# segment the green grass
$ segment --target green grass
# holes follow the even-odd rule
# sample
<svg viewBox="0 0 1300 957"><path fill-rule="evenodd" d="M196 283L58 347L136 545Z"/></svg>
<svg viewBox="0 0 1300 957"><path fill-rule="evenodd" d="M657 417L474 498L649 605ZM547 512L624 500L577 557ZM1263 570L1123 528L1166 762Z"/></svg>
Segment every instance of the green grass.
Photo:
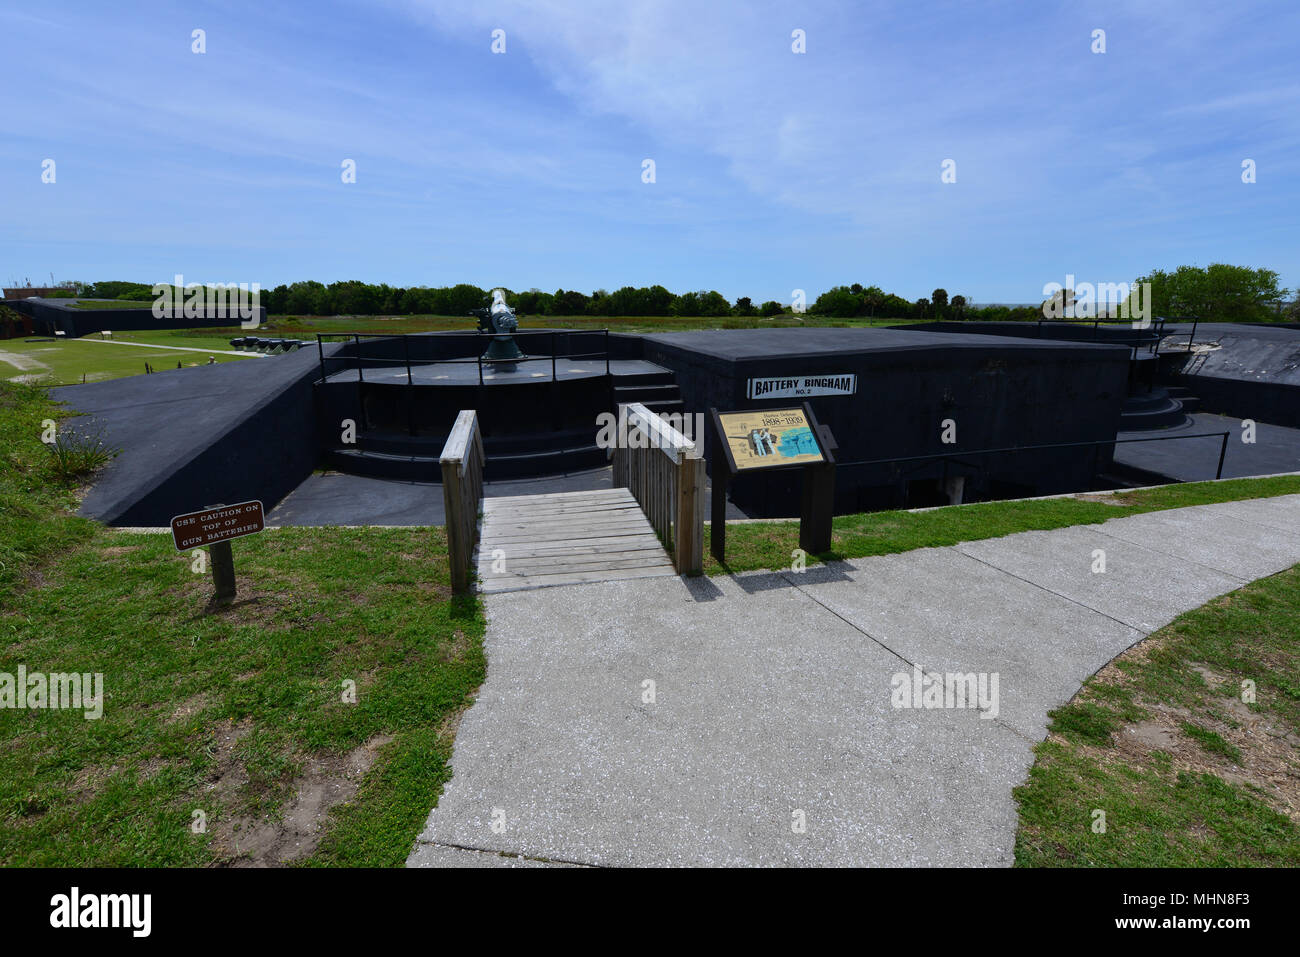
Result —
<svg viewBox="0 0 1300 957"><path fill-rule="evenodd" d="M81 300L68 304L73 308L83 310L106 310L152 308L154 299L147 300Z"/></svg>
<svg viewBox="0 0 1300 957"><path fill-rule="evenodd" d="M30 578L39 575L44 564L58 554L74 548L96 535L97 525L69 514L76 501L69 485L57 476L54 458L42 440L47 419L61 424L67 413L49 399L43 390L24 385L0 383L0 609L11 608L17 589Z"/></svg>
<svg viewBox="0 0 1300 957"><path fill-rule="evenodd" d="M81 711L0 708L0 748L5 756L0 783L0 865L71 866L201 865L236 860L262 830L272 834L304 783L340 784L349 759L373 760L354 797L317 817L324 831L320 844L302 864L400 866L448 776L454 720L484 677L482 606L474 599L450 597L443 529L282 529L233 542L241 595L229 609L210 608L211 576L193 572L191 553L176 554L169 536L124 534L68 515L74 496L49 471L39 423L60 413L38 389L0 384L0 611L0 673L79 672L104 674L103 716L89 721ZM207 829L197 835L190 826L196 809L206 814ZM356 703L343 701L344 681L356 682ZM284 852L268 847L256 859L275 862Z"/></svg>
<svg viewBox="0 0 1300 957"><path fill-rule="evenodd" d="M1174 867L1300 866L1300 827L1284 813L1297 797L1296 780L1300 765L1293 742L1300 733L1300 565L1250 584L1184 615L1119 658L1086 684L1074 701L1050 713L1049 738L1039 745L1028 781L1014 792L1021 811L1015 861L1019 866ZM1142 725L1162 729L1156 744L1136 744L1125 729ZM1096 810L1106 812L1105 833L1092 830ZM1255 701L1242 701L1245 681L1254 682Z"/></svg>
<svg viewBox="0 0 1300 957"><path fill-rule="evenodd" d="M200 339L169 338L166 333L115 333L112 343L96 341L101 337L93 335L82 338L35 341L16 339L0 341L0 379L14 379L25 376L40 377L32 380L51 386L74 384L144 374L146 362L156 371L175 369L179 361L187 368L208 364L209 353L131 346L135 342L228 350L226 354L212 352L217 362L247 361L249 357L231 353L227 339L211 336L211 330L205 330L210 336Z"/></svg>
<svg viewBox="0 0 1300 957"><path fill-rule="evenodd" d="M1075 497L983 503L913 512L897 511L862 513L834 518L831 551L819 556L809 556L809 562L897 553L923 547L934 547L1034 530L1047 530L1082 524L1094 524L1112 518L1165 509L1254 498L1300 493L1300 475L1171 485L1152 489L1108 493L1123 505ZM790 568L798 542L798 521L727 524L727 563L719 564L710 553L710 526L706 526L705 573L710 575L762 569Z"/></svg>

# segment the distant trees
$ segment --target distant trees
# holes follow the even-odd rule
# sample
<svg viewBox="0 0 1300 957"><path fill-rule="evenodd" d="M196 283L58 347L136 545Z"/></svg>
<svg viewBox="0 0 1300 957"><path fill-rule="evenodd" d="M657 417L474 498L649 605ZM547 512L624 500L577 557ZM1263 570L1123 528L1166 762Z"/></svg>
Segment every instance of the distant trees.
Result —
<svg viewBox="0 0 1300 957"><path fill-rule="evenodd" d="M1207 320L1265 320L1278 318L1285 305L1287 319L1299 319L1300 307L1283 303L1288 291L1278 287L1278 273L1268 270L1214 263L1206 268L1184 266L1172 271L1155 270L1135 282L1151 282L1154 315L1195 315ZM349 280L325 284L315 281L302 281L261 291L261 301L271 315L425 315L464 316L485 304L491 289L463 283L447 287L400 287ZM740 317L791 315L792 306L770 299L759 305L745 295L731 303L717 290L693 290L678 295L661 285L638 287L626 285L611 292L598 288L590 293L560 288L552 293L533 288L521 292L505 289L507 302L522 315L640 317L673 316ZM853 284L833 286L816 297L809 307L809 315L838 319L868 318L877 320L948 319L971 321L1032 321L1043 316L1041 305L1007 306L974 306L965 295L950 295L944 287L934 289L930 296L910 301L875 285ZM152 284L117 281L77 284L84 297L152 301ZM1063 290L1054 301L1061 306L1071 293Z"/></svg>
<svg viewBox="0 0 1300 957"><path fill-rule="evenodd" d="M702 291L689 292L677 297L671 307L671 314L677 316L698 316L715 317L731 315L731 305L718 291Z"/></svg>
<svg viewBox="0 0 1300 957"><path fill-rule="evenodd" d="M581 315L585 313L589 297L578 291L566 291L559 288L553 298L553 314L562 316L569 315Z"/></svg>
<svg viewBox="0 0 1300 957"><path fill-rule="evenodd" d="M915 304L894 294L887 294L878 286L864 287L858 284L848 286L835 286L820 295L810 308L812 314L843 318L863 317L889 319L920 318ZM924 300L928 308L929 300Z"/></svg>
<svg viewBox="0 0 1300 957"><path fill-rule="evenodd" d="M119 299L133 301L151 301L154 297L152 293L152 284L118 281L107 281L87 284L82 294L86 298L109 299Z"/></svg>
<svg viewBox="0 0 1300 957"><path fill-rule="evenodd" d="M831 316L837 318L849 318L866 314L865 300L859 287L860 292L855 294L850 286L835 286L818 296L809 311L814 314Z"/></svg>
<svg viewBox="0 0 1300 957"><path fill-rule="evenodd" d="M1273 270L1216 263L1206 267L1180 266L1172 272L1157 269L1134 282L1151 284L1152 316L1195 316L1206 321L1266 321L1277 318L1276 303L1286 297L1288 290L1278 287L1279 274Z"/></svg>

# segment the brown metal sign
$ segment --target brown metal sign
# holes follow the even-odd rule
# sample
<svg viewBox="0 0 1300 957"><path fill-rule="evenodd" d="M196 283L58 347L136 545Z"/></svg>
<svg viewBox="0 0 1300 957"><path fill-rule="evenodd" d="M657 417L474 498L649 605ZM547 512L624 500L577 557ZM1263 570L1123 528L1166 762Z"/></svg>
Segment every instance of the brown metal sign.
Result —
<svg viewBox="0 0 1300 957"><path fill-rule="evenodd" d="M262 531L265 527L262 501L250 501L227 506L219 506L202 511L177 516L171 519L171 526L175 547L179 551L215 544Z"/></svg>

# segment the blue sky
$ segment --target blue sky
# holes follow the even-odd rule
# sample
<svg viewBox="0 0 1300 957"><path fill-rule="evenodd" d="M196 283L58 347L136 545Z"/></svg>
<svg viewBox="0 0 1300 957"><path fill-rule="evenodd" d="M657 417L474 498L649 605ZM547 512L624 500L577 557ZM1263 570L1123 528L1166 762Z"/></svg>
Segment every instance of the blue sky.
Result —
<svg viewBox="0 0 1300 957"><path fill-rule="evenodd" d="M1286 2L828 2L824 3L535 0L118 3L46 1L0 8L6 81L0 95L0 281L65 279L260 283L264 288L300 279L584 289L653 284L788 302L797 287L814 296L833 284L863 282L916 299L938 286L978 302L1037 302L1045 283L1127 281L1152 268L1221 261L1277 269L1286 287L1300 286L1300 3ZM191 53L192 30L205 29L207 53ZM357 183L341 182L343 160L357 161ZM41 183L42 160L55 159L56 183ZM807 53L792 53L792 30L805 30ZM1255 160L1257 182L1241 182L1242 160ZM1091 53L1093 30L1105 29L1106 53ZM956 183L941 183L943 160L956 161ZM506 53L492 53L492 30L505 30ZM656 162L656 183L641 182L645 158Z"/></svg>

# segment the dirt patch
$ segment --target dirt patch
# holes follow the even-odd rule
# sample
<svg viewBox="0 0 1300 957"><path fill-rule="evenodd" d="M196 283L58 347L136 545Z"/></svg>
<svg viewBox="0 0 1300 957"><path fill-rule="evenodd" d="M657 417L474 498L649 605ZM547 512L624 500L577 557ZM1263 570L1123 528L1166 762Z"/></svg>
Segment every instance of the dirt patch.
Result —
<svg viewBox="0 0 1300 957"><path fill-rule="evenodd" d="M215 765L207 790L212 791L221 803L230 803L236 794L249 780L241 761L235 756L235 749L239 741L251 731L253 726L251 719L246 718L238 723L228 722L218 730L213 746L213 754Z"/></svg>
<svg viewBox="0 0 1300 957"><path fill-rule="evenodd" d="M0 351L0 362L4 362L25 373L35 372L39 370L49 371L49 366L24 354L6 351Z"/></svg>
<svg viewBox="0 0 1300 957"><path fill-rule="evenodd" d="M236 594L234 600L228 603L217 603L214 598L214 587L210 575L191 575L192 579L185 587L188 604L197 610L191 621L215 616L232 625L257 624L268 629L282 630L293 626L290 616L283 614L288 601L273 595L259 594L248 576L236 578Z"/></svg>
<svg viewBox="0 0 1300 957"><path fill-rule="evenodd" d="M130 546L108 546L100 549L101 556L106 557L113 557L134 552L138 550L141 546L135 545Z"/></svg>
<svg viewBox="0 0 1300 957"><path fill-rule="evenodd" d="M463 661L467 656L470 646L469 640L461 629L456 629L451 641L445 643L439 648L438 657L441 662L446 663Z"/></svg>
<svg viewBox="0 0 1300 957"><path fill-rule="evenodd" d="M1117 506L1126 506L1134 504L1132 500L1106 493L1080 493L1073 496L1077 500Z"/></svg>
<svg viewBox="0 0 1300 957"><path fill-rule="evenodd" d="M1227 782L1249 788L1264 803L1300 824L1300 738L1274 716L1254 711L1235 694L1235 680L1199 665L1192 666L1205 680L1209 690L1200 708L1189 708L1167 703L1138 702L1149 714L1143 721L1123 726L1113 737L1113 750L1073 744L1104 766L1150 767L1155 753L1167 754L1173 771L1213 775ZM1145 661L1160 643L1149 639L1115 659L1095 676L1099 683L1124 686L1129 683L1120 663ZM1237 759L1209 749L1184 731L1185 723L1216 733L1241 756Z"/></svg>
<svg viewBox="0 0 1300 957"><path fill-rule="evenodd" d="M345 755L314 755L305 759L302 775L293 783L293 796L279 820L239 818L218 829L214 836L214 850L228 865L261 867L282 865L306 858L314 852L324 832L324 826L332 809L354 797L364 776L373 764L381 748L392 740L391 736L380 734Z"/></svg>
<svg viewBox="0 0 1300 957"><path fill-rule="evenodd" d="M185 720L205 709L210 703L210 697L202 691L176 706L168 720L169 724Z"/></svg>

